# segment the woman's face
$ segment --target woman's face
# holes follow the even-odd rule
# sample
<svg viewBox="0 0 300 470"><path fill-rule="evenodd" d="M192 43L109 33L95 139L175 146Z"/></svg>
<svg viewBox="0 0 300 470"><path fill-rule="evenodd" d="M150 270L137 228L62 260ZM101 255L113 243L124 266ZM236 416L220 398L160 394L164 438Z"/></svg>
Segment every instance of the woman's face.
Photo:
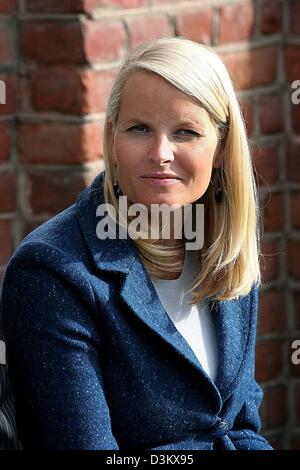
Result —
<svg viewBox="0 0 300 470"><path fill-rule="evenodd" d="M112 162L118 166L118 178L121 189L131 202L144 204L148 207L152 204L177 204L182 205L194 202L204 194L209 184L213 165L213 158L217 148L217 133L205 109L198 104L190 97L179 90L157 74L145 71L134 71L129 75L123 90L118 119L114 134L114 141L112 147ZM174 175L174 179L162 179L160 174ZM112 131L110 127L110 135L112 139Z"/></svg>

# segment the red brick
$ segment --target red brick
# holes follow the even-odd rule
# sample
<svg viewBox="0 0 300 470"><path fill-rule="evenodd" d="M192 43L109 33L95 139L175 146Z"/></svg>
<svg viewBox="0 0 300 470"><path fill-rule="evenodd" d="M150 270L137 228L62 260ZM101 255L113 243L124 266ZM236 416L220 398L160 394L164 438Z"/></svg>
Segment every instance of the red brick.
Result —
<svg viewBox="0 0 300 470"><path fill-rule="evenodd" d="M11 150L11 130L10 125L4 122L0 122L0 143L1 141L0 150L0 163L5 161L9 158Z"/></svg>
<svg viewBox="0 0 300 470"><path fill-rule="evenodd" d="M87 11L96 8L105 7L112 8L110 7L121 8L127 8L125 9L135 8L149 4L149 0L83 0L84 8Z"/></svg>
<svg viewBox="0 0 300 470"><path fill-rule="evenodd" d="M128 20L128 25L130 40L130 47L133 47L142 42L150 40L155 38L169 35L169 27L168 22L166 16L158 15L145 15L142 17L134 17Z"/></svg>
<svg viewBox="0 0 300 470"><path fill-rule="evenodd" d="M254 111L252 102L248 100L243 100L241 103L241 107L243 116L245 121L246 128L248 137L252 135L254 128Z"/></svg>
<svg viewBox="0 0 300 470"><path fill-rule="evenodd" d="M298 386L299 387L295 387L294 394L294 399L296 414L296 423L299 427L300 423L300 387Z"/></svg>
<svg viewBox="0 0 300 470"><path fill-rule="evenodd" d="M26 8L28 12L37 13L78 13L83 11L83 0L63 0L65 1L57 0L43 0L42 2L39 0L26 0Z"/></svg>
<svg viewBox="0 0 300 470"><path fill-rule="evenodd" d="M74 114L79 114L98 113L106 111L108 97L112 87L117 71L102 71L80 70L70 65L71 66L49 67L39 68L32 76L29 84L25 85L23 100L23 110L56 111L61 113ZM29 86L31 99L27 98L28 90Z"/></svg>
<svg viewBox="0 0 300 470"><path fill-rule="evenodd" d="M291 194L291 207L292 219L292 223L293 227L300 229L300 192L293 194Z"/></svg>
<svg viewBox="0 0 300 470"><path fill-rule="evenodd" d="M102 154L101 127L100 123L92 122L93 123L77 124L51 123L25 123L20 125L19 134L20 147L19 149L21 162L32 164L39 163L67 164L98 160Z"/></svg>
<svg viewBox="0 0 300 470"><path fill-rule="evenodd" d="M287 402L288 404L287 395L287 387L282 385L278 386L269 387L265 388L264 393L264 399L262 403L262 409L261 407L263 421L266 428L271 428L283 426L286 422L288 417Z"/></svg>
<svg viewBox="0 0 300 470"><path fill-rule="evenodd" d="M0 259L0 265L2 265L6 264L13 253L14 247L14 243L12 233L11 221L4 220L0 220L0 238L1 242Z"/></svg>
<svg viewBox="0 0 300 470"><path fill-rule="evenodd" d="M79 13L92 10L96 8L105 7L112 8L110 7L121 8L134 8L149 4L148 3L148 0L62 0L43 0L41 3L41 0L27 0L26 7L28 12L37 13Z"/></svg>
<svg viewBox="0 0 300 470"><path fill-rule="evenodd" d="M31 103L32 99L31 97L30 80L30 72L29 75L19 76L18 89L19 87L19 110L22 112L30 112L34 109ZM36 72L32 71L32 75Z"/></svg>
<svg viewBox="0 0 300 470"><path fill-rule="evenodd" d="M282 28L282 10L280 2L275 0L263 0L261 6L261 32L264 34L272 34L280 32Z"/></svg>
<svg viewBox="0 0 300 470"><path fill-rule="evenodd" d="M4 81L6 90L6 103L4 104L0 104L0 114L5 114L14 113L17 109L17 82L16 77L11 75L5 74L6 75L2 74L0 76L0 80Z"/></svg>
<svg viewBox="0 0 300 470"><path fill-rule="evenodd" d="M284 126L283 118L283 114L279 110L283 109L283 104L281 95L276 94L265 96L261 98L260 119L261 134L270 134L279 132L283 130Z"/></svg>
<svg viewBox="0 0 300 470"><path fill-rule="evenodd" d="M258 341L256 351L256 378L258 382L260 382L277 379L283 371L283 341L275 339L277 340L270 340Z"/></svg>
<svg viewBox="0 0 300 470"><path fill-rule="evenodd" d="M88 21L84 24L83 28L85 40L85 55L88 61L92 62L103 61L107 61L119 59L124 56L126 45L126 36L124 28L121 21Z"/></svg>
<svg viewBox="0 0 300 470"><path fill-rule="evenodd" d="M163 5L167 3L170 3L170 0L152 0L153 5ZM181 0L173 0L172 3L181 2L183 1ZM197 1L197 0L193 0L195 1ZM192 1L194 1L192 0L190 0Z"/></svg>
<svg viewBox="0 0 300 470"><path fill-rule="evenodd" d="M174 3L178 3L183 1L181 0L152 0L153 5L159 5L170 4L171 2ZM194 0L196 2L199 0ZM192 0L190 0L192 1L194 1Z"/></svg>
<svg viewBox="0 0 300 470"><path fill-rule="evenodd" d="M20 39L22 55L25 61L36 61L50 63L63 62L84 63L90 60L108 60L117 59L123 56L125 49L126 38L124 29L121 21L107 21L103 22L89 21L82 23L78 21L41 21L37 22L29 21L24 21L21 26Z"/></svg>
<svg viewBox="0 0 300 470"><path fill-rule="evenodd" d="M11 22L5 20L0 22L0 60L1 66L8 66L13 64L14 57L13 44L13 37L12 33Z"/></svg>
<svg viewBox="0 0 300 470"><path fill-rule="evenodd" d="M246 89L250 89L259 86L267 85L272 83L276 80L277 72L277 50L274 48L267 47L265 48L260 48L246 51L225 53L221 55L225 64L229 70L236 88L241 90Z"/></svg>
<svg viewBox="0 0 300 470"><path fill-rule="evenodd" d="M255 13L253 2L250 0L243 0L243 3L223 5L219 10L219 21L218 44L222 44L234 42L238 42L251 39L254 31Z"/></svg>
<svg viewBox="0 0 300 470"><path fill-rule="evenodd" d="M272 281L278 278L279 272L279 264L280 256L282 256L282 252L278 249L278 243L275 241L268 241L262 240L261 245L262 252L263 256L260 264L262 275L263 281L266 282Z"/></svg>
<svg viewBox="0 0 300 470"><path fill-rule="evenodd" d="M264 208L264 228L265 232L279 231L284 229L284 213L283 198L282 194L272 194L270 197L268 193L265 197Z"/></svg>
<svg viewBox="0 0 300 470"><path fill-rule="evenodd" d="M92 113L101 113L106 112L109 95L111 91L112 86L117 74L117 70L112 70L110 71L101 71L97 72L93 71L86 71L81 73L81 82L80 84L82 92L81 112L85 114Z"/></svg>
<svg viewBox="0 0 300 470"><path fill-rule="evenodd" d="M30 86L32 108L39 111L55 111L63 113L79 113L81 108L80 102L82 98L82 94L80 88L80 71L71 65L67 65L59 67L41 67L34 72L31 78L29 88Z"/></svg>
<svg viewBox="0 0 300 470"><path fill-rule="evenodd" d="M290 12L289 11L290 24L290 33L293 34L299 35L300 33L300 1L294 1L289 4Z"/></svg>
<svg viewBox="0 0 300 470"><path fill-rule="evenodd" d="M300 292L294 292L293 295L293 304L294 320L294 324L296 329L300 329Z"/></svg>
<svg viewBox="0 0 300 470"><path fill-rule="evenodd" d="M296 279L300 279L300 241L298 240L289 240L287 244L287 266L288 272L291 276L292 277Z"/></svg>
<svg viewBox="0 0 300 470"><path fill-rule="evenodd" d="M284 439L285 438L281 435L274 435L276 436L272 436L268 437L268 440L271 446L275 450L285 450L283 443Z"/></svg>
<svg viewBox="0 0 300 470"><path fill-rule="evenodd" d="M212 9L194 9L183 13L178 13L176 17L175 24L175 32L176 36L181 36L187 39L197 42L207 44L211 44L212 24Z"/></svg>
<svg viewBox="0 0 300 470"><path fill-rule="evenodd" d="M299 80L300 74L300 46L286 46L284 51L285 61L285 66L287 79L290 81Z"/></svg>
<svg viewBox="0 0 300 470"><path fill-rule="evenodd" d="M16 206L16 191L15 176L11 170L7 170L1 169L0 172L0 212L10 212L15 210Z"/></svg>
<svg viewBox="0 0 300 470"><path fill-rule="evenodd" d="M279 172L278 163L278 147L274 145L269 145L264 147L255 147L252 152L253 155L254 171L256 181L259 186L270 185L278 181Z"/></svg>
<svg viewBox="0 0 300 470"><path fill-rule="evenodd" d="M26 191L28 195L28 202L34 215L52 215L61 211L75 202L81 191L90 184L91 180L96 176L96 172L85 173L79 170L62 169L62 170L35 171L27 175Z"/></svg>
<svg viewBox="0 0 300 470"><path fill-rule="evenodd" d="M0 13L12 13L16 8L17 0L1 0L0 7Z"/></svg>
<svg viewBox="0 0 300 470"><path fill-rule="evenodd" d="M281 288L280 291L276 290L269 290L265 292L261 292L259 298L259 325L258 330L259 334L274 333L281 333L285 331L286 325L286 314L284 300L284 294Z"/></svg>
<svg viewBox="0 0 300 470"><path fill-rule="evenodd" d="M286 167L287 177L289 181L294 182L300 182L300 142L298 143L294 141L291 141L287 143L286 154Z"/></svg>
<svg viewBox="0 0 300 470"><path fill-rule="evenodd" d="M44 217L46 218L42 218L39 220L27 220L25 219L23 224L22 231L22 238L23 238L30 233L36 228L50 218L48 217Z"/></svg>
<svg viewBox="0 0 300 470"><path fill-rule="evenodd" d="M288 450L300 450L300 437L296 436L290 439L290 444Z"/></svg>
<svg viewBox="0 0 300 470"><path fill-rule="evenodd" d="M20 44L23 60L28 61L37 61L51 63L60 61L65 62L84 63L85 61L83 29L81 23L77 21L22 21L20 29Z"/></svg>
<svg viewBox="0 0 300 470"><path fill-rule="evenodd" d="M296 105L295 104L291 104L292 125L292 127L294 131L296 134L300 134L300 104Z"/></svg>

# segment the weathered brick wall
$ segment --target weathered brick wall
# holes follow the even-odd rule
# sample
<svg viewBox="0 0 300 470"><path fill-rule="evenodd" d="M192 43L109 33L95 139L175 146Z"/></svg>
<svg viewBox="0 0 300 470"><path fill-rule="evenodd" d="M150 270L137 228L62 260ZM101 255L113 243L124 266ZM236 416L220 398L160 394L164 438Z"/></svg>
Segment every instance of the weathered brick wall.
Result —
<svg viewBox="0 0 300 470"><path fill-rule="evenodd" d="M25 234L73 202L78 194L102 168L101 153L101 130L109 91L125 51L142 41L163 35L171 36L178 35L214 46L230 69L243 107L259 183L264 227L263 252L267 255L262 266L265 284L260 295L259 341L257 347L257 377L266 392L262 410L263 432L277 448L300 448L300 367L291 363L291 344L293 339L300 339L300 209L300 107L291 103L291 83L300 78L300 0L189 0L0 0L0 79L5 81L7 89L7 104L0 107L0 276L13 251Z"/></svg>
<svg viewBox="0 0 300 470"><path fill-rule="evenodd" d="M286 267L283 273L285 300L287 349L294 339L300 340L300 239L300 130L300 104L293 104L291 100L291 84L296 80L300 80L300 0L292 1L286 8L287 10L285 17L284 56L285 75L286 79L284 119L285 125L286 145L284 154L285 160L285 182L283 186L284 210L284 234L286 257ZM300 364L294 365L289 362L286 371L287 381L286 379L289 404L289 424L286 438L291 448L300 449ZM297 97L300 98L300 92Z"/></svg>

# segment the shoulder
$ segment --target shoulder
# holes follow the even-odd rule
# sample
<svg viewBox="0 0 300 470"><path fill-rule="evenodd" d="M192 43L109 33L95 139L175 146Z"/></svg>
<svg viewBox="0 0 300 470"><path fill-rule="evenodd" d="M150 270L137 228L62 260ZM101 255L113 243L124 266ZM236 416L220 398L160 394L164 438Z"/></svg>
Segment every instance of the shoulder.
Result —
<svg viewBox="0 0 300 470"><path fill-rule="evenodd" d="M7 269L13 266L25 265L29 263L33 265L37 263L58 268L62 266L65 272L68 268L72 269L76 266L86 266L89 262L89 238L92 238L95 231L95 206L93 196L95 188L99 186L99 178L103 181L103 174L99 174L94 180L90 186L80 193L76 201L70 206L36 228L23 239L15 251L8 264Z"/></svg>
<svg viewBox="0 0 300 470"><path fill-rule="evenodd" d="M54 271L68 271L72 264L77 264L81 261L84 263L85 251L76 220L76 215L75 204L66 209L38 227L24 238L10 259L5 272L4 283L8 273L15 276L21 276L25 273L39 276L39 271L44 268Z"/></svg>

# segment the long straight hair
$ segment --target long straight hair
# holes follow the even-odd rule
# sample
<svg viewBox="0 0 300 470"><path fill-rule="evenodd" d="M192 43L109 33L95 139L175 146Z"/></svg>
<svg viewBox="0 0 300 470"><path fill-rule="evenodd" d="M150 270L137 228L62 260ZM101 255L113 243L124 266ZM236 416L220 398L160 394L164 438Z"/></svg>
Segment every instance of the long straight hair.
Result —
<svg viewBox="0 0 300 470"><path fill-rule="evenodd" d="M249 293L254 283L261 283L259 256L260 238L260 218L257 191L245 125L238 100L229 74L223 62L212 48L180 37L175 38L159 38L139 45L128 52L124 59L114 83L109 99L104 127L104 160L106 172L104 186L105 202L113 205L118 215L118 200L114 193L113 184L115 173L111 160L111 146L108 128L117 124L123 88L130 73L136 70L148 71L159 75L175 87L196 100L208 113L216 128L223 155L221 168L214 171L211 182L201 200L204 204L205 238L202 248L194 252L199 260L199 271L190 289L193 304L205 297L217 300L235 299ZM178 262L180 248L164 246L156 241L138 238L134 242L149 274L155 276L158 268L173 273L182 268L183 261ZM216 203L215 196L215 186L221 186L223 193L222 203Z"/></svg>

